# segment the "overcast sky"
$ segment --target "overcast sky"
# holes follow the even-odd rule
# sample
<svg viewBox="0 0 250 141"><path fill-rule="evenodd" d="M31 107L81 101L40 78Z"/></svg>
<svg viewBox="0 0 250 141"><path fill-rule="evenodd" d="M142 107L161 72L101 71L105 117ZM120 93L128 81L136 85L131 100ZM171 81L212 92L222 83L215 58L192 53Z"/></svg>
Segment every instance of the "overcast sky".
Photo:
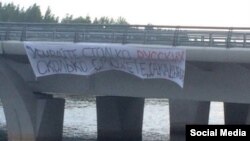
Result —
<svg viewBox="0 0 250 141"><path fill-rule="evenodd" d="M65 16L67 13L72 14L76 17L89 15L91 17L97 17L106 16L116 18L120 16L125 17L130 24L146 24L150 23L156 25L187 25L210 26L246 26L250 27L250 0L1 0L3 3L12 2L26 8L32 4L36 3L40 6L43 14L49 5L53 13L61 18Z"/></svg>

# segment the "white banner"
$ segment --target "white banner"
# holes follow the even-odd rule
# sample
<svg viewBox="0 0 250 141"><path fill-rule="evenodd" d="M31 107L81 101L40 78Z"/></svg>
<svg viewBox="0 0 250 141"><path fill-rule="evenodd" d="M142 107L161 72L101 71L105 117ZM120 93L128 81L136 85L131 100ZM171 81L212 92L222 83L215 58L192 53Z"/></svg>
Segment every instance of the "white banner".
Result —
<svg viewBox="0 0 250 141"><path fill-rule="evenodd" d="M24 47L28 56L30 62L36 77L38 77L55 74L66 74L89 75L99 72L109 70L117 70L132 74L144 79L152 79L156 78L167 79L176 82L179 86L183 87L185 71L185 66L186 52L184 49L172 48L170 46L165 48L161 48L145 47L138 45L105 44L101 43L68 43L46 42L25 42Z"/></svg>

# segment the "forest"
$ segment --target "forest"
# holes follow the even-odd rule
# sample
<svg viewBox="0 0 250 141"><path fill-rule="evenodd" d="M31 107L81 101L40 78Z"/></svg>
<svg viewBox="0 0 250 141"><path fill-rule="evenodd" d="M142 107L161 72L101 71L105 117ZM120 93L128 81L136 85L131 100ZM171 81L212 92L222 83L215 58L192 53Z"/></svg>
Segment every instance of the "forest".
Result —
<svg viewBox="0 0 250 141"><path fill-rule="evenodd" d="M116 19L109 17L104 16L99 18L95 17L92 20L92 17L88 16L88 15L84 17L84 16L75 17L71 14L67 14L63 17L61 19L57 16L53 14L51 9L49 6L44 14L42 14L42 13L39 5L35 4L32 5L25 9L25 8L18 6L20 5L16 5L13 3L8 3L4 4L0 1L0 22L19 22L40 23L68 23L89 24L129 24L124 17L119 17Z"/></svg>

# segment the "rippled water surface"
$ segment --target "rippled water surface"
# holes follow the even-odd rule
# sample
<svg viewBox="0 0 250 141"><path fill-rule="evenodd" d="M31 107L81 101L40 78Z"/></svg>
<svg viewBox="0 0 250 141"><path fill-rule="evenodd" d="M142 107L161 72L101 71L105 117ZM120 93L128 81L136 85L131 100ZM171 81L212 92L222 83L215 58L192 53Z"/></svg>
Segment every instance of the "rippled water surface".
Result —
<svg viewBox="0 0 250 141"><path fill-rule="evenodd" d="M97 136L97 125L96 110L95 99L93 98L71 97L67 97L66 100L64 120L64 130L63 128L64 141L87 141L96 140ZM152 141L156 140L163 141L169 141L169 118L168 99L146 99L144 112L143 131L143 141ZM222 124L224 123L222 103L218 102L212 102L211 107L209 122L211 124ZM0 141L6 140L6 123L4 115L2 106L0 104L0 130L1 128L0 137Z"/></svg>

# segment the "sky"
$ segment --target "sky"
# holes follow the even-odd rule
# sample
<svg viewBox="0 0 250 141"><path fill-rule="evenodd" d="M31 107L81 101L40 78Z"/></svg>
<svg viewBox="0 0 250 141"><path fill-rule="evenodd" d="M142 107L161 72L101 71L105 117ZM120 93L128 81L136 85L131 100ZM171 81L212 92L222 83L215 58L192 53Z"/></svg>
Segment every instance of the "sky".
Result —
<svg viewBox="0 0 250 141"><path fill-rule="evenodd" d="M61 18L65 16L67 13L75 16L73 17L84 16L89 15L91 18L105 16L116 18L120 16L125 17L130 24L142 24L165 25L174 25L201 26L216 26L239 27L250 27L250 0L0 0L0 1L4 3L8 3L12 2L17 5L26 8L36 3L39 5L43 13L44 14L48 6L50 7L53 13Z"/></svg>

